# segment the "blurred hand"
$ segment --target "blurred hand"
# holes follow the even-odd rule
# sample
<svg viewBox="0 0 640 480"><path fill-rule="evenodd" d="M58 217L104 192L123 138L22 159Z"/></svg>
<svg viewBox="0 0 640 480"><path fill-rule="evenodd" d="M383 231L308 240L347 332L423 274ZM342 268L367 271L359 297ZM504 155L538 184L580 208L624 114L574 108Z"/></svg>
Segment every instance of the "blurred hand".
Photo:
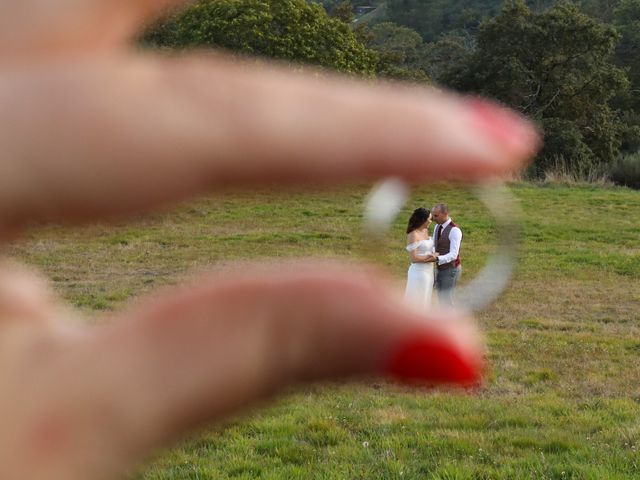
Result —
<svg viewBox="0 0 640 480"><path fill-rule="evenodd" d="M147 209L216 187L265 183L338 183L396 175L415 181L444 177L471 180L505 173L520 166L536 151L538 140L535 131L517 115L481 101L462 99L436 91L393 85L366 85L344 79L295 74L283 68L242 63L224 57L202 54L171 58L130 51L127 46L143 21L171 2L92 0L24 0L0 4L0 238L6 239L30 221L85 221ZM359 375L388 375L407 381L469 384L479 380L482 350L473 329L451 312L425 316L403 306L372 271L327 264L271 269L245 277L199 279L196 287L176 289L138 302L114 316L110 326L94 327L56 300L39 275L6 261L0 268L0 468L4 479L91 480L116 478L156 447L169 443L195 427L262 400L290 383Z"/></svg>
<svg viewBox="0 0 640 480"><path fill-rule="evenodd" d="M425 262L428 263L432 263L437 261L438 255L436 254L428 254L425 258Z"/></svg>

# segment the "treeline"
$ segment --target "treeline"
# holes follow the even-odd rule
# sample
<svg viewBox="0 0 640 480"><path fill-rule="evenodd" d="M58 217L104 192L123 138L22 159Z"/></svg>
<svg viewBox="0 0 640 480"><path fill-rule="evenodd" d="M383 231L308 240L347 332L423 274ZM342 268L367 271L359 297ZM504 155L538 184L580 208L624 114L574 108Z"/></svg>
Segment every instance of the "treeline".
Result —
<svg viewBox="0 0 640 480"><path fill-rule="evenodd" d="M170 17L147 32L143 41L156 47L181 48L206 45L224 48L234 52L278 58L294 63L310 63L355 75L386 77L441 85L466 93L491 97L527 115L539 125L545 136L545 146L528 173L532 176L540 176L550 169L559 169L577 176L607 174L619 183L640 187L640 0L585 0L581 2L554 2L547 0L419 0L356 1L333 0L201 0L185 11ZM376 15L375 23L354 17L355 6L379 7L385 15Z"/></svg>

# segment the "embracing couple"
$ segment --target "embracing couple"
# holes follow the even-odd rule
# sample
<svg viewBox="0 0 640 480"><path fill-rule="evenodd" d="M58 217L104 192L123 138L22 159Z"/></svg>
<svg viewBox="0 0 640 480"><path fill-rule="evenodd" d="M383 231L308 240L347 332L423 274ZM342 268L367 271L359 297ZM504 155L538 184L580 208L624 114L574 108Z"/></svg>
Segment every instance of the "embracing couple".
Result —
<svg viewBox="0 0 640 480"><path fill-rule="evenodd" d="M432 291L435 283L440 305L447 306L453 306L453 293L461 272L461 264L459 254L462 237L462 231L452 220L449 216L448 205L440 203L433 207L430 213L426 208L417 208L410 217L407 229L407 249L411 262L408 273L405 298L412 303L422 308L429 308L431 304ZM433 221L437 224L431 237L429 227ZM434 264L436 269L434 274Z"/></svg>

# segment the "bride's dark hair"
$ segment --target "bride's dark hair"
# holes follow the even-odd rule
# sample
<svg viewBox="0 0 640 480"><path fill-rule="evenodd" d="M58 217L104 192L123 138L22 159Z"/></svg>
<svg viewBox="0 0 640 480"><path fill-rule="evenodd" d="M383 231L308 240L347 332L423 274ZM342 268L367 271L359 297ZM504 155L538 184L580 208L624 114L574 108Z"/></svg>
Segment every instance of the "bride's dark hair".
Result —
<svg viewBox="0 0 640 480"><path fill-rule="evenodd" d="M411 216L409 220L407 229L406 233L408 234L423 225L429 219L430 211L422 207L415 209Z"/></svg>

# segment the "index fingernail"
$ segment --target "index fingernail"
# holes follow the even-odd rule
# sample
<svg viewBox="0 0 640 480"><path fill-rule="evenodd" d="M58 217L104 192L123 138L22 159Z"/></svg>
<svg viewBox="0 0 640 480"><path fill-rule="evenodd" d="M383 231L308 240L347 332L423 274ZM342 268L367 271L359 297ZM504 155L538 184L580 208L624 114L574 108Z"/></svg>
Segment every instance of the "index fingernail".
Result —
<svg viewBox="0 0 640 480"><path fill-rule="evenodd" d="M540 142L540 136L532 124L524 117L509 109L479 98L470 98L465 101L465 105L474 128L478 129L482 134L487 135L494 141L514 155L526 157L533 155Z"/></svg>
<svg viewBox="0 0 640 480"><path fill-rule="evenodd" d="M470 386L478 384L482 375L482 367L481 362L464 356L460 350L450 343L430 335L412 337L401 344L391 356L386 369L387 374L405 383L422 383L457 384L465 386Z"/></svg>

